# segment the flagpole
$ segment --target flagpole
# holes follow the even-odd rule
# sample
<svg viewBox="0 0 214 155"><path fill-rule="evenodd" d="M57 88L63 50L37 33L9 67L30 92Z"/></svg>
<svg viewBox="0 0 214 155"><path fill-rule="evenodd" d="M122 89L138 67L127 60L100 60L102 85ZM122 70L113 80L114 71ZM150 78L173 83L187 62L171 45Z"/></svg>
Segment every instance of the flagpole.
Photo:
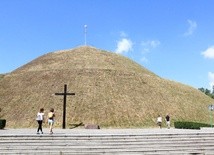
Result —
<svg viewBox="0 0 214 155"><path fill-rule="evenodd" d="M84 25L84 29L85 41L85 47L87 44L87 37L86 39L87 35L86 37L87 33L87 25Z"/></svg>

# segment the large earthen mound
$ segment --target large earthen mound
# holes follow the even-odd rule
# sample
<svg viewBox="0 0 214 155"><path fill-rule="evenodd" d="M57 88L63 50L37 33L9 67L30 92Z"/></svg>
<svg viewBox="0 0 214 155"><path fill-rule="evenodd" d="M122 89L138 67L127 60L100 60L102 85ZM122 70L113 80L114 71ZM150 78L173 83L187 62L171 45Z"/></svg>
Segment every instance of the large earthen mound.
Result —
<svg viewBox="0 0 214 155"><path fill-rule="evenodd" d="M45 107L46 115L50 108L54 107L56 114L56 126L61 127L62 121L63 97L54 95L58 92L63 92L64 84L68 85L68 92L75 92L76 96L67 96L67 125L83 122L85 124L98 124L102 127L151 127L156 125L156 118L158 114L165 116L168 112L174 120L183 120L203 122L209 122L209 116L208 105L214 101L196 89L186 85L176 82L161 78L133 61L120 55L91 47L87 46L83 46L74 49L58 51L49 53L40 57L4 76L0 80L0 103L1 113L7 121L7 127L36 127L36 114L41 107Z"/></svg>

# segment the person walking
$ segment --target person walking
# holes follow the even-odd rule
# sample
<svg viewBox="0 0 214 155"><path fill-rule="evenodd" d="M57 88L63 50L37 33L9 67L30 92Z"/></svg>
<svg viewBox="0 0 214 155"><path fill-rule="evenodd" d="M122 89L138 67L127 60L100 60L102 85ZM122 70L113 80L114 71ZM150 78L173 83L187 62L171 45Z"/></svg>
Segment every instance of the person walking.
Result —
<svg viewBox="0 0 214 155"><path fill-rule="evenodd" d="M51 108L49 113L48 114L48 123L50 131L50 134L53 134L53 128L55 115L54 110L55 109Z"/></svg>
<svg viewBox="0 0 214 155"><path fill-rule="evenodd" d="M162 118L159 114L157 118L157 123L160 129L162 128Z"/></svg>
<svg viewBox="0 0 214 155"><path fill-rule="evenodd" d="M37 114L37 118L36 119L38 123L37 135L38 133L39 135L39 131L41 131L41 135L42 133L43 135L42 126L44 119L44 108L41 108L39 112Z"/></svg>
<svg viewBox="0 0 214 155"><path fill-rule="evenodd" d="M167 114L165 118L166 120L167 128L170 129L170 116Z"/></svg>

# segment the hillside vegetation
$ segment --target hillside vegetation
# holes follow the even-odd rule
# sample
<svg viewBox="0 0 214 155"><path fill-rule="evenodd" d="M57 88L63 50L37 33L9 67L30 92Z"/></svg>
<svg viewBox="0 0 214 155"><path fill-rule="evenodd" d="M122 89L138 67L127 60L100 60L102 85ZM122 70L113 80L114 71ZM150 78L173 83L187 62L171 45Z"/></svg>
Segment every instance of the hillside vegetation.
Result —
<svg viewBox="0 0 214 155"><path fill-rule="evenodd" d="M62 121L62 113L63 97L54 95L54 93L63 91L65 83L68 87L68 92L75 92L76 96L67 96L67 125L82 122L85 124L90 123L98 124L103 128L116 128L139 127L152 127L156 126L156 118L159 113L163 116L169 113L173 120L181 120L203 122L209 122L209 116L208 105L214 101L198 90L189 86L177 82L164 79L129 59L117 54L87 46L75 48L74 49L52 52L44 55L34 60L6 75L0 82L0 106L4 115L7 120L7 127L11 127L15 128L22 127L36 127L35 117L40 107L44 107L47 113L52 106L56 111L56 127L61 127Z"/></svg>
<svg viewBox="0 0 214 155"><path fill-rule="evenodd" d="M3 79L4 75L5 74L0 74L0 80Z"/></svg>

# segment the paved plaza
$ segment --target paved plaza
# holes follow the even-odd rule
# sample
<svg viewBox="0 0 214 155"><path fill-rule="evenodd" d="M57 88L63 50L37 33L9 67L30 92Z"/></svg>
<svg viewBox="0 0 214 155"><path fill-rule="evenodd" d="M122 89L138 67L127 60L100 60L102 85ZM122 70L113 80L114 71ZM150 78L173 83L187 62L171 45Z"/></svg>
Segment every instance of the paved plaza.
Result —
<svg viewBox="0 0 214 155"><path fill-rule="evenodd" d="M171 128L170 129L164 128L161 129L157 128L131 129L81 129L77 128L71 129L64 129L56 128L52 130L54 131L53 137L55 135L95 135L104 134L102 135L109 134L178 134L197 133L214 133L214 128L203 128L200 130L181 129L177 129ZM29 128L15 129L5 128L7 129L0 130L0 135L35 135L37 130L37 128ZM43 128L44 136L47 135L49 135L49 129L47 128Z"/></svg>

